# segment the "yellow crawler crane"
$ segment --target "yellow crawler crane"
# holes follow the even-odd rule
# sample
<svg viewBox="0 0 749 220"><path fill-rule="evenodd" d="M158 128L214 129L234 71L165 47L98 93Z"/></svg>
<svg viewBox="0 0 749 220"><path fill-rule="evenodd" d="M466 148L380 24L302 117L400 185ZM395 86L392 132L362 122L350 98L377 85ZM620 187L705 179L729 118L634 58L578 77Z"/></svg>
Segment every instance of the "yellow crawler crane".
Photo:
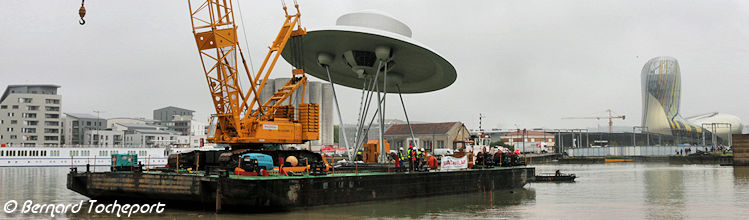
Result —
<svg viewBox="0 0 749 220"><path fill-rule="evenodd" d="M304 103L303 98L299 107L299 118L295 119L294 114L295 110L290 98L295 91L301 88L303 97L307 81L304 70L300 67L293 70L291 79L269 99L262 102L259 97L281 53L289 40L300 40L307 31L301 27L299 6L295 1L296 14L289 14L284 3L285 20L259 69L254 75L248 69L237 38L237 27L235 23L231 0L209 0L195 1L189 0L189 6L193 32L216 113L211 120L207 140L211 142L230 145L234 148L251 148L264 144L296 144L319 139L319 108L317 104ZM243 91L239 84L239 71L237 61L238 52L250 83L249 91Z"/></svg>

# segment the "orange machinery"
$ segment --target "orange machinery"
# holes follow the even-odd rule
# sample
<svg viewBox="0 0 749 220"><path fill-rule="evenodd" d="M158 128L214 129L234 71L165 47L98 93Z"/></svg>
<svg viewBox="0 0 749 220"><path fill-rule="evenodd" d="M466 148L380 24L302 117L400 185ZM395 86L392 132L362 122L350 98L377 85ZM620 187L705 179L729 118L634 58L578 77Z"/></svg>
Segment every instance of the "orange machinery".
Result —
<svg viewBox="0 0 749 220"><path fill-rule="evenodd" d="M298 110L299 114L297 118L293 117L295 111L290 98L295 91L302 88L302 98L307 81L304 69L300 68L292 70L292 78L268 100L261 101L259 97L281 53L290 39L298 40L307 33L301 26L299 6L295 2L296 14L289 14L284 3L285 19L263 62L258 71L254 74L248 69L237 38L237 27L235 23L231 0L189 0L190 14L193 32L216 113L211 119L207 140L215 143L228 144L235 148L251 148L266 144L298 144L310 140L317 140L319 136L319 105L304 103L303 99ZM246 74L249 79L249 90L241 88L239 82L238 51Z"/></svg>
<svg viewBox="0 0 749 220"><path fill-rule="evenodd" d="M368 140L367 144L363 144L363 161L367 163L377 163L380 152L379 140ZM386 153L390 152L390 146L386 139L385 144L384 149Z"/></svg>

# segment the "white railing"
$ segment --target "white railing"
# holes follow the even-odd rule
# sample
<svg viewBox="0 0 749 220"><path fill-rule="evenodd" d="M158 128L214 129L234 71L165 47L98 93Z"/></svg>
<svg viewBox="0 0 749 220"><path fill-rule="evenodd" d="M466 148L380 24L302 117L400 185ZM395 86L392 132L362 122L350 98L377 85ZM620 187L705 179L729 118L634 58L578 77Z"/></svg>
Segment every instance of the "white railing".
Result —
<svg viewBox="0 0 749 220"><path fill-rule="evenodd" d="M598 147L580 148L566 149L565 152L570 156L622 156L666 156L677 155L677 152L686 154L686 149L691 149L690 153L694 153L698 150L702 151L711 150L711 146L619 146L617 147Z"/></svg>
<svg viewBox="0 0 749 220"><path fill-rule="evenodd" d="M33 146L11 145L5 145L5 147L22 148L163 148L167 147L167 146L157 145L56 145L52 146L38 145ZM177 146L170 146L168 147L177 148Z"/></svg>

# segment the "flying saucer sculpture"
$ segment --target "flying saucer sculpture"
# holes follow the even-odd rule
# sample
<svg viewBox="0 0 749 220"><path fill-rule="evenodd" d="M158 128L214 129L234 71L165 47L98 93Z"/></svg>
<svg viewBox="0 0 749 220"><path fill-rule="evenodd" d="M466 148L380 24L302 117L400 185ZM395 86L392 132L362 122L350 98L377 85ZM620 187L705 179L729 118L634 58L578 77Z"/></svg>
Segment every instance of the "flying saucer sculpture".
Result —
<svg viewBox="0 0 749 220"><path fill-rule="evenodd" d="M289 42L282 53L282 57L298 68L304 68L309 75L328 81L328 77L325 65L329 68L333 83L353 88L363 89L365 78L374 79L379 66L381 74L377 77L381 89L390 93L397 92L399 86L402 93L420 93L438 90L451 85L456 79L456 70L447 60L429 48L411 38L411 30L407 25L391 17L378 12L370 11L364 11L346 14L339 17L335 26L308 31L300 40L293 40ZM383 83L385 68L387 67L387 83Z"/></svg>

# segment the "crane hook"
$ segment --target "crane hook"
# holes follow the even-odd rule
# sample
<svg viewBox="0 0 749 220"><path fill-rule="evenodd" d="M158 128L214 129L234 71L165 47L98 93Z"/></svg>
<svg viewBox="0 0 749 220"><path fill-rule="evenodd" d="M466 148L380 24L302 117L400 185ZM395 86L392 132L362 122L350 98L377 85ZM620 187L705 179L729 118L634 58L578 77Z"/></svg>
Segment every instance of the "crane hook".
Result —
<svg viewBox="0 0 749 220"><path fill-rule="evenodd" d="M80 25L84 25L85 23L84 17L86 13L86 8L85 10L84 4L85 0L82 0L81 6L79 10L80 21L79 22Z"/></svg>

